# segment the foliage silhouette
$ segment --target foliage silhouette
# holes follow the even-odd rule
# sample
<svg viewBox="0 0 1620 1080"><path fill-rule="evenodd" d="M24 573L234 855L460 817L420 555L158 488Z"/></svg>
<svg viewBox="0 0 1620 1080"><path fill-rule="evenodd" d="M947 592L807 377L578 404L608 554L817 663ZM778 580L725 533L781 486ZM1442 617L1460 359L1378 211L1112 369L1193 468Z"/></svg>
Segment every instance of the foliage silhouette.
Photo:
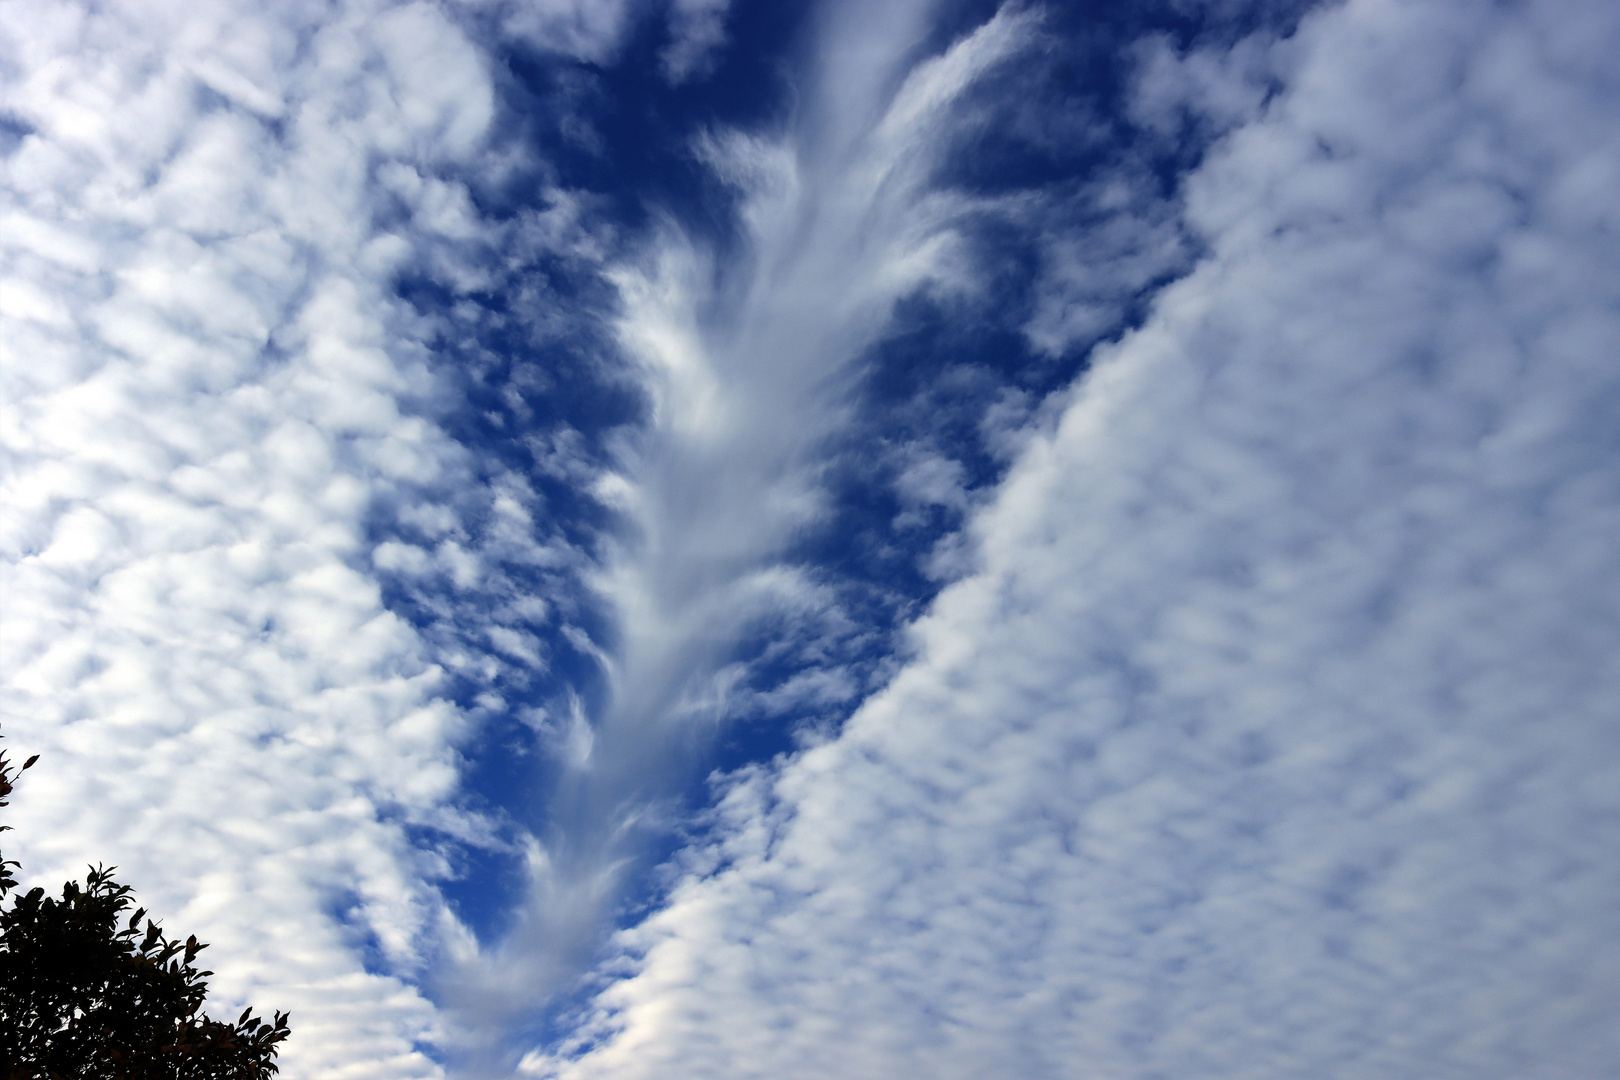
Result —
<svg viewBox="0 0 1620 1080"><path fill-rule="evenodd" d="M168 937L138 909L125 918L134 901L129 887L112 880L113 868L92 867L83 886L67 881L58 900L38 888L17 896L0 914L0 1080L265 1080L276 1072L275 1054L289 1033L287 1013L276 1013L273 1024L244 1011L234 1024L212 1020L201 1012L211 971L197 969L195 960L205 945L192 936L182 942ZM0 751L0 806L6 806L17 775L34 764L37 754L15 771ZM14 861L0 859L0 900L15 890Z"/></svg>

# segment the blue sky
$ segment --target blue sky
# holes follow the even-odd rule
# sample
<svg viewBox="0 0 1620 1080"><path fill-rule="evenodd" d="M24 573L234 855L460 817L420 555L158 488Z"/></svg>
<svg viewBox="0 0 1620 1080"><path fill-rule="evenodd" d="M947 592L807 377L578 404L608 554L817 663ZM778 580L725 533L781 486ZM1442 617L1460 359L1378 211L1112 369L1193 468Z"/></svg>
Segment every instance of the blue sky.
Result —
<svg viewBox="0 0 1620 1080"><path fill-rule="evenodd" d="M212 941L215 1010L291 1008L283 1076L382 1078L1120 1077L1596 1080L1620 1070L1620 835L1620 447L1619 11L1591 2L1052 3L543 0L113 3L0 0L1 719L16 751L42 754L10 811L25 880L47 884L108 861L169 924Z"/></svg>

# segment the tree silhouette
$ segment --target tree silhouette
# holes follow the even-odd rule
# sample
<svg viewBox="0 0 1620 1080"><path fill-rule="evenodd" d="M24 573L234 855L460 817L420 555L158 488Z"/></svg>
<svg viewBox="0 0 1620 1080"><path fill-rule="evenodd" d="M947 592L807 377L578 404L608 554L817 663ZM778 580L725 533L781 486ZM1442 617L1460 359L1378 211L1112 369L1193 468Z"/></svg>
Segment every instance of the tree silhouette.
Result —
<svg viewBox="0 0 1620 1080"><path fill-rule="evenodd" d="M199 970L194 962L205 945L192 936L183 942L166 937L141 908L125 916L134 903L129 887L112 880L113 868L92 867L83 885L67 881L58 900L38 888L17 896L0 914L0 1080L265 1080L278 1070L274 1059L289 1031L286 1013L277 1013L271 1024L245 1010L234 1024L212 1020L201 1012L211 971ZM0 806L7 805L16 776L34 764L37 754L15 771L0 750ZM12 861L0 858L0 900L16 889Z"/></svg>

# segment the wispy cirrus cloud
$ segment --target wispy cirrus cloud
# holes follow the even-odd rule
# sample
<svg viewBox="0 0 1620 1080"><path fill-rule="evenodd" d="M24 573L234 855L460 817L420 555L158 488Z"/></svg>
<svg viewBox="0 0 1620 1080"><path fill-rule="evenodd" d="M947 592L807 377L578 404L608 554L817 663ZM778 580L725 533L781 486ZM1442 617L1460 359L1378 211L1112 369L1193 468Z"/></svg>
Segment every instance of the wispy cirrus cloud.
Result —
<svg viewBox="0 0 1620 1080"><path fill-rule="evenodd" d="M828 46L829 68L812 76L817 90L791 129L769 137L715 129L697 139L692 153L735 194L742 233L728 250L669 221L639 254L605 269L623 304L617 333L648 394L648 422L621 443L619 469L596 489L622 516L627 528L591 581L615 612L613 639L603 647L607 698L593 714L559 727L570 767L560 775L530 868L532 899L508 937L462 971L455 992L469 1028L491 1024L491 1039L552 996L571 989L648 853L681 820L683 798L705 771L717 732L740 713L848 703L865 685L845 664L875 630L845 613L839 585L793 556L806 532L825 527L832 511L824 477L857 396L865 353L883 332L895 302L922 289L971 293L964 228L983 207L934 183L943 132L963 91L1032 40L1033 16L1007 12L933 59L914 60L928 11L921 5L851 67L847 49ZM778 686L744 692L748 669L736 650L765 626L777 644L766 659L794 652L803 670ZM826 31L838 42L867 32L865 9L849 8ZM870 97L848 96L857 83Z"/></svg>

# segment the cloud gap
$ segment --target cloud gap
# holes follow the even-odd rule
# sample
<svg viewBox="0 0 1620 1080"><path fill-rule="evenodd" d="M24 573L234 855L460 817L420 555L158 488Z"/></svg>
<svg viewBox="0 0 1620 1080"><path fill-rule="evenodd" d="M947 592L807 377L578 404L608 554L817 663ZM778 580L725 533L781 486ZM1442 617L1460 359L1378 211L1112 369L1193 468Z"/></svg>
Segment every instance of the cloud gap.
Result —
<svg viewBox="0 0 1620 1080"><path fill-rule="evenodd" d="M609 696L593 703L591 753L573 773L563 772L539 837L546 850L528 919L456 990L488 1012L499 984L508 1023L520 1023L518 996L577 995L560 978L588 954L603 925L653 902L644 867L677 851L671 830L688 806L702 802L710 769L735 770L832 735L850 708L894 670L898 627L966 566L959 552L935 551L1006 467L1008 433L1039 412L1039 400L1072 379L1084 350L1049 333L1042 357L1017 330L983 328L975 341L946 306L988 311L987 289L1021 295L1046 276L1039 251L1028 247L987 281L967 285L956 265L984 250L994 229L1017 230L1072 197L1066 191L974 190L973 172L951 164L955 140L940 123L959 100L981 110L1009 87L984 86L1003 49L1018 50L1035 32L1032 20L1009 10L977 30L975 40L913 69L915 43L904 44L891 76L855 80L893 97L884 108L802 101L803 142L780 132L751 135L710 128L689 165L731 194L691 201L686 179L653 190L676 193L645 254L610 271L624 301L620 348L642 366L652 405L645 424L620 444L618 509L633 526L592 584L617 606L620 635L606 650ZM1178 273L1180 255L1172 241L1154 269L1104 298L1088 329L1116 333L1140 314L1143 297ZM960 390L935 391L921 376L942 352L974 357L959 368ZM852 288L871 288L878 299L841 298L825 261L835 250L856 260ZM957 395L952 426L919 438L925 401L938 405ZM830 287L819 327L806 321L806 298ZM1006 405L986 435L985 398ZM1092 223L1117 218L1117 208L1101 200ZM780 416L773 431L739 408ZM892 263L871 248L878 241L895 245ZM914 323L912 346L889 327ZM735 222L715 227L715 207L726 207ZM866 521L864 537L847 534L847 520ZM793 340L808 330L819 356ZM599 128L613 145L625 129ZM856 239L851 222L877 233ZM868 459L893 463L874 473Z"/></svg>

